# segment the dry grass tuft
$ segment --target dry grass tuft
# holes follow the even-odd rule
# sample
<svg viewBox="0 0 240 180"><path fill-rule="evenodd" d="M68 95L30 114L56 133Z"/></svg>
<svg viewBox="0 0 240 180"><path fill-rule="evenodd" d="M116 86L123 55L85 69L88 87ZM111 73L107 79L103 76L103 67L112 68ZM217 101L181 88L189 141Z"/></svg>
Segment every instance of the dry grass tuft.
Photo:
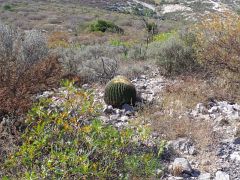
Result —
<svg viewBox="0 0 240 180"><path fill-rule="evenodd" d="M179 79L168 85L162 93L162 102L156 106L147 107L140 113L138 121L148 123L153 131L157 132L161 135L162 139L170 140L174 140L185 137L192 140L198 152L197 156L194 158L205 159L213 159L214 157L212 154L213 150L219 139L218 135L212 131L212 123L209 121L198 120L191 118L188 114L192 108L193 110L197 104L201 102L208 102L208 99L215 95L216 90L214 86L203 80L196 79L198 78L185 77L184 79Z"/></svg>
<svg viewBox="0 0 240 180"><path fill-rule="evenodd" d="M49 48L54 48L61 47L65 48L69 47L69 36L66 32L62 32L58 31L57 32L53 32L49 35L48 40L48 44Z"/></svg>

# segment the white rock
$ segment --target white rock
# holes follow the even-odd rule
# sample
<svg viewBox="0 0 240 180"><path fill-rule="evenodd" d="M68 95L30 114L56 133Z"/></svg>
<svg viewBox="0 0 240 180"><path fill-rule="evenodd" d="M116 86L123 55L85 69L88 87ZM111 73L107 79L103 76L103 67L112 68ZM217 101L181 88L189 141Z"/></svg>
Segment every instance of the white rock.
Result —
<svg viewBox="0 0 240 180"><path fill-rule="evenodd" d="M174 140L169 142L169 145L172 146L173 149L176 150L180 150L182 153L187 154L193 155L197 153L192 141L190 139L186 138L180 138L176 140Z"/></svg>
<svg viewBox="0 0 240 180"><path fill-rule="evenodd" d="M117 115L110 115L110 119L111 121L115 121L119 118L119 114L115 114Z"/></svg>
<svg viewBox="0 0 240 180"><path fill-rule="evenodd" d="M198 178L198 180L211 180L211 174L209 173L203 173L205 174L201 174Z"/></svg>
<svg viewBox="0 0 240 180"><path fill-rule="evenodd" d="M217 171L216 173L215 180L230 180L230 176L226 173L222 171Z"/></svg>
<svg viewBox="0 0 240 180"><path fill-rule="evenodd" d="M89 84L83 84L82 87L83 89L87 89L90 88Z"/></svg>
<svg viewBox="0 0 240 180"><path fill-rule="evenodd" d="M114 111L112 106L110 105L108 106L106 106L103 111L104 113L109 114L113 113L113 111Z"/></svg>
<svg viewBox="0 0 240 180"><path fill-rule="evenodd" d="M176 177L172 176L167 179L168 180L184 180L184 178L182 177Z"/></svg>
<svg viewBox="0 0 240 180"><path fill-rule="evenodd" d="M127 116L122 116L122 118L121 116L119 120L124 122L129 120L129 117Z"/></svg>
<svg viewBox="0 0 240 180"><path fill-rule="evenodd" d="M212 108L207 111L210 113L214 113L219 111L218 107L217 106L213 106Z"/></svg>
<svg viewBox="0 0 240 180"><path fill-rule="evenodd" d="M233 161L238 162L240 162L240 151L236 152L238 151L234 152L230 155L230 159Z"/></svg>
<svg viewBox="0 0 240 180"><path fill-rule="evenodd" d="M105 116L100 116L99 119L104 122L107 122L109 119Z"/></svg>

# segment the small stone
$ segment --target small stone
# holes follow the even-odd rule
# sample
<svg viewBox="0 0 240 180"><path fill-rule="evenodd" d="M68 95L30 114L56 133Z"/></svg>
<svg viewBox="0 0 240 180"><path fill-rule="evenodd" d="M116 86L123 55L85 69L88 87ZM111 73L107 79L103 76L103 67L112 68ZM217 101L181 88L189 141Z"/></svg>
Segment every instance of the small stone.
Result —
<svg viewBox="0 0 240 180"><path fill-rule="evenodd" d="M230 180L230 176L226 173L222 171L217 171L216 173L215 180Z"/></svg>
<svg viewBox="0 0 240 180"><path fill-rule="evenodd" d="M123 106L122 104L122 109L126 111L124 112L128 112L128 111L132 113L134 112L134 108L128 104L124 104Z"/></svg>
<svg viewBox="0 0 240 180"><path fill-rule="evenodd" d="M236 138L235 138L233 142L233 144L235 144L236 146L236 144L240 145L240 137Z"/></svg>
<svg viewBox="0 0 240 180"><path fill-rule="evenodd" d="M89 88L89 84L83 84L82 87L84 89L88 89Z"/></svg>
<svg viewBox="0 0 240 180"><path fill-rule="evenodd" d="M105 116L100 116L99 119L104 122L107 122L109 119Z"/></svg>
<svg viewBox="0 0 240 180"><path fill-rule="evenodd" d="M119 114L115 114L117 115L111 115L110 118L111 121L115 121L118 120L119 116Z"/></svg>
<svg viewBox="0 0 240 180"><path fill-rule="evenodd" d="M174 176L179 176L183 174L183 173L190 174L191 174L192 170L192 168L188 160L184 158L176 158L173 163L172 167L172 171Z"/></svg>
<svg viewBox="0 0 240 180"><path fill-rule="evenodd" d="M184 138L179 138L179 139L172 141L169 142L169 145L172 146L173 149L175 150L179 150L183 153L186 154L195 155L197 152L194 146L192 141L190 140L192 139Z"/></svg>
<svg viewBox="0 0 240 180"><path fill-rule="evenodd" d="M235 162L240 162L240 151L238 152L234 152L230 155L230 159Z"/></svg>
<svg viewBox="0 0 240 180"><path fill-rule="evenodd" d="M139 79L146 79L146 75L141 75L140 74Z"/></svg>
<svg viewBox="0 0 240 180"><path fill-rule="evenodd" d="M170 177L166 180L184 180L184 178L182 177Z"/></svg>
<svg viewBox="0 0 240 180"><path fill-rule="evenodd" d="M106 106L103 111L105 114L110 114L114 112L114 110L112 106L110 105L111 106Z"/></svg>
<svg viewBox="0 0 240 180"><path fill-rule="evenodd" d="M158 175L158 176L162 174L163 172L164 171L160 169L156 169L156 175Z"/></svg>
<svg viewBox="0 0 240 180"><path fill-rule="evenodd" d="M203 173L205 174L200 174L200 177L199 175L198 180L211 180L211 174L209 173Z"/></svg>
<svg viewBox="0 0 240 180"><path fill-rule="evenodd" d="M197 152L194 146L190 146L192 147L189 147L188 152L190 155L195 155Z"/></svg>
<svg viewBox="0 0 240 180"><path fill-rule="evenodd" d="M127 116L122 116L122 118L121 116L119 120L124 122L129 120L129 117Z"/></svg>
<svg viewBox="0 0 240 180"><path fill-rule="evenodd" d="M213 106L212 108L207 111L210 113L214 113L219 112L219 108L217 106Z"/></svg>
<svg viewBox="0 0 240 180"><path fill-rule="evenodd" d="M116 109L115 112L116 114L121 115L122 113L123 112L119 109Z"/></svg>

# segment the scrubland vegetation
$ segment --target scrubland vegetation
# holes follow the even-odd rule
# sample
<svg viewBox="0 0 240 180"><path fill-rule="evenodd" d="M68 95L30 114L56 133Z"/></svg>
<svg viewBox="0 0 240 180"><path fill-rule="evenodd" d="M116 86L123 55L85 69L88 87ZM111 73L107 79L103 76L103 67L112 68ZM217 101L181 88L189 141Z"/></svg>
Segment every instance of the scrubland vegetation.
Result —
<svg viewBox="0 0 240 180"><path fill-rule="evenodd" d="M95 11L89 14L92 9L87 9L86 19L91 21L76 21L80 24L74 24L74 31L58 30L41 31L38 27L23 32L25 28L5 22L0 22L0 122L6 121L0 125L1 140L0 145L0 177L7 179L66 179L117 178L121 179L155 177L160 177L156 170L164 170L161 162L164 146L164 140L171 140L178 137L188 136L197 141L199 148L204 149L214 144L215 134L212 134L210 125L204 122L199 125L181 114L196 106L200 102L207 102L210 98L240 103L240 20L239 15L230 12L212 15L204 18L199 22L192 23L182 26L166 24L150 17L140 17L135 14L122 14L123 18L118 14L105 19L100 15L101 21ZM81 86L85 83L103 85L117 75L124 75L131 79L143 74L147 74L157 67L159 73L171 81L161 94L162 100L161 104L145 106L140 112L136 122L141 122L147 119L152 123L150 129L161 133L162 141L157 142L156 152L147 147L142 148L140 142L148 139L148 134L135 123L135 129L129 128L119 130L111 125L106 125L99 120L101 105L94 102L94 96L90 90L82 90ZM48 109L53 103L51 99L35 99L36 95L44 91L63 86L69 93L59 96L64 99L60 112L56 108ZM9 13L19 7L6 4L2 8ZM49 23L54 24L62 23L53 18ZM155 113L160 111L161 115Z"/></svg>

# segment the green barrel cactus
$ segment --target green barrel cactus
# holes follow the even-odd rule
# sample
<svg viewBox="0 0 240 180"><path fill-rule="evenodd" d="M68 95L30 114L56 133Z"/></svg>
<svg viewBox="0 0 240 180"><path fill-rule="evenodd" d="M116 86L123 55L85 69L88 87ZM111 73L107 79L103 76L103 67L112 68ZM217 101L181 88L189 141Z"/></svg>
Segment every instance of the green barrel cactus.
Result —
<svg viewBox="0 0 240 180"><path fill-rule="evenodd" d="M130 80L123 76L117 76L114 78L109 82L107 84L105 89L104 100L106 104L111 105L114 107L120 107L124 104L127 104L134 105L134 104L136 100L136 91L135 87L130 81Z"/></svg>

